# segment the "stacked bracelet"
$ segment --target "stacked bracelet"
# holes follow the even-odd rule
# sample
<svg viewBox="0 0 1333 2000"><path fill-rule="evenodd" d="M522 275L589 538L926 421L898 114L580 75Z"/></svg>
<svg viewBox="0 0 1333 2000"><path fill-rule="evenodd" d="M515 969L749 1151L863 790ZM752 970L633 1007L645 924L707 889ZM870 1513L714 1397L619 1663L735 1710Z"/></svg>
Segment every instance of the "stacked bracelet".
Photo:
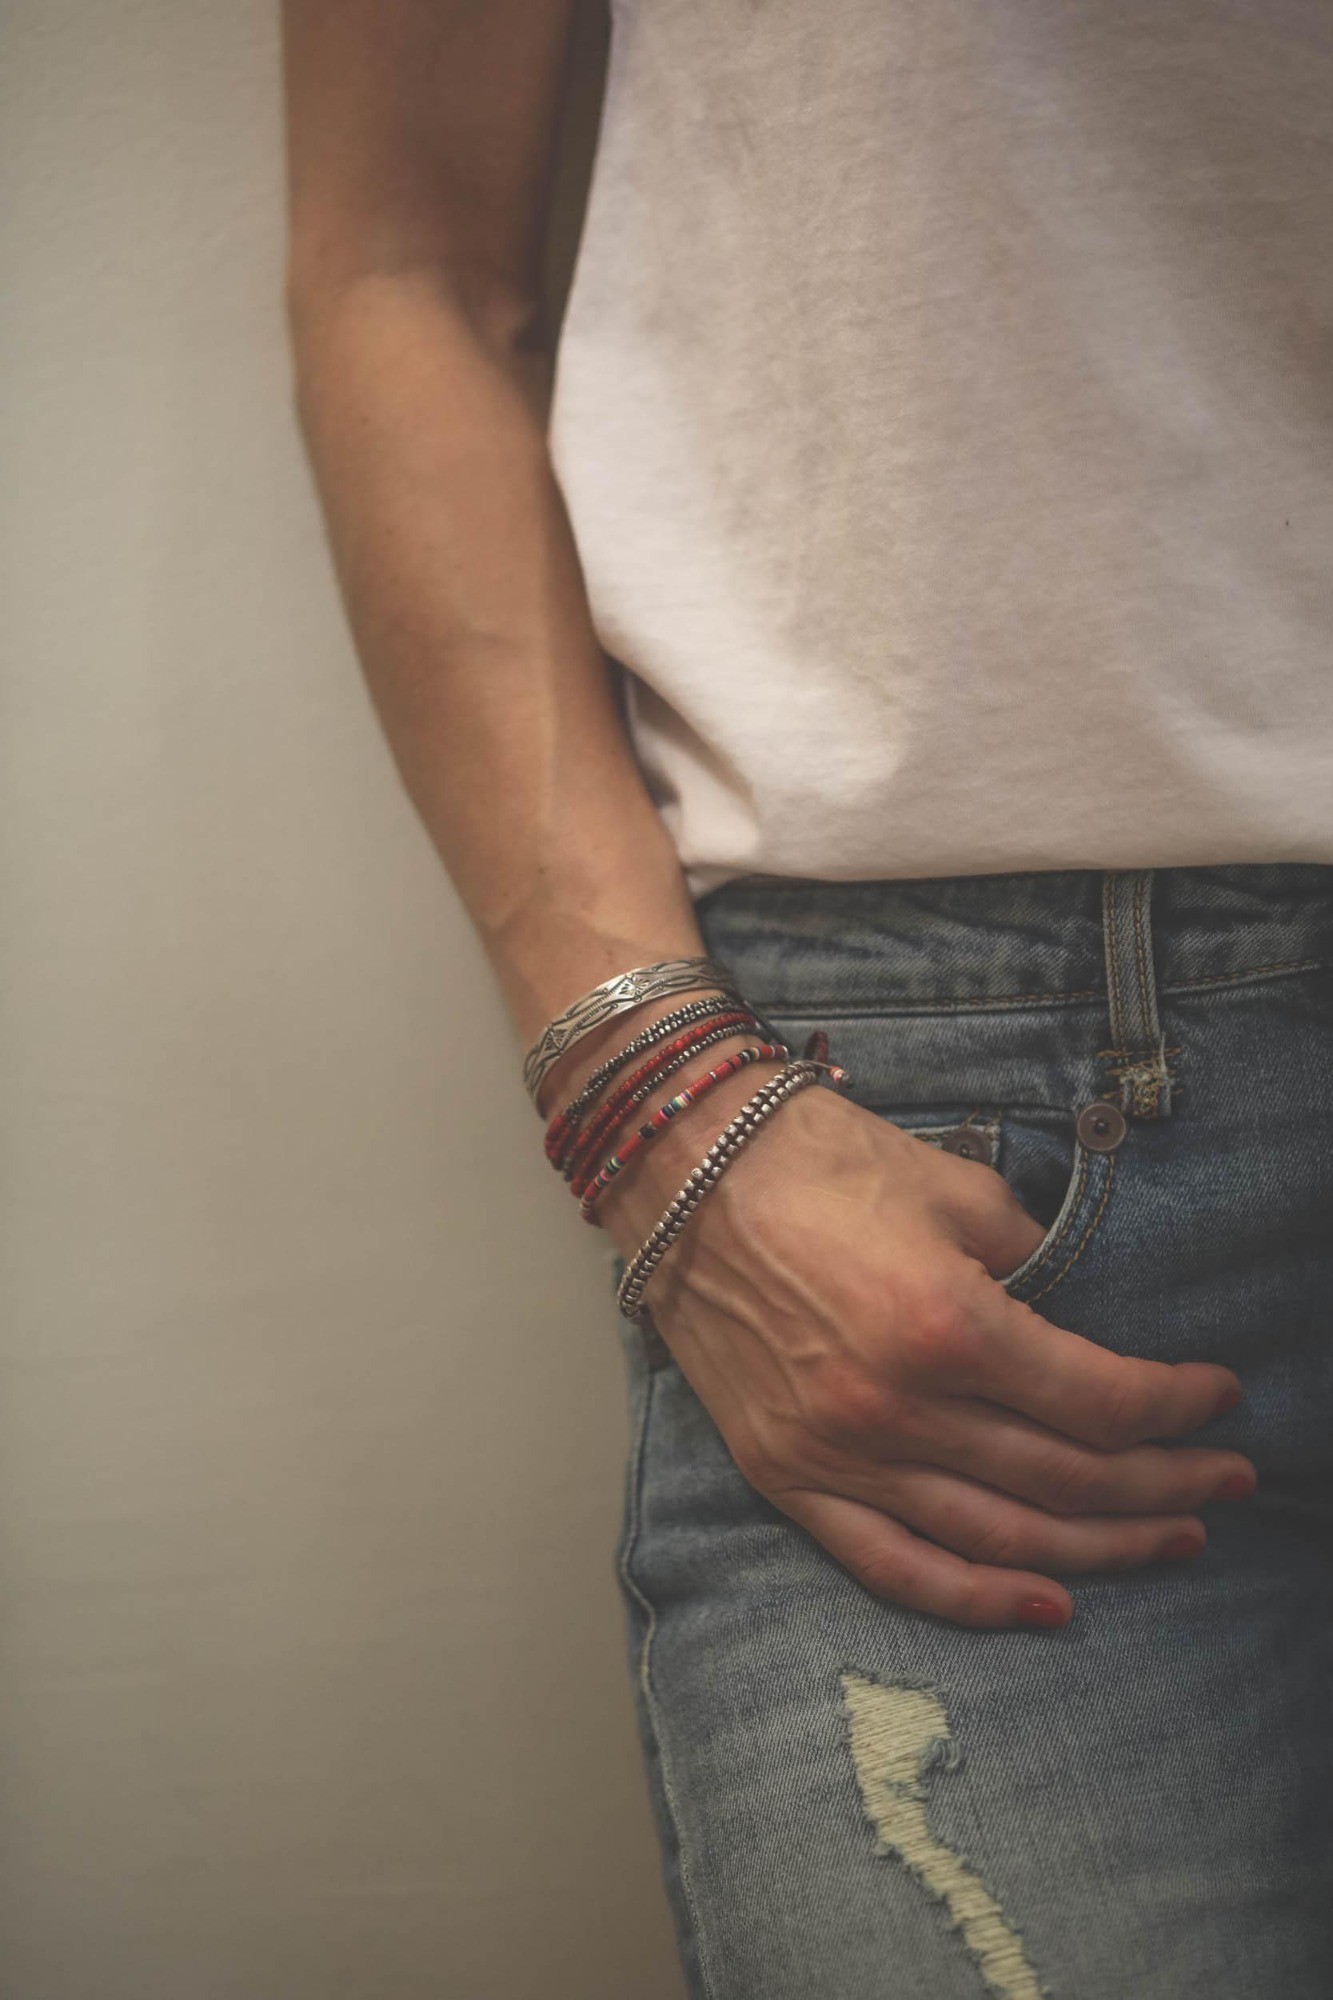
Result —
<svg viewBox="0 0 1333 2000"><path fill-rule="evenodd" d="M570 1183L586 1221L597 1222L596 1206L608 1187L669 1123L747 1065L766 1059L785 1065L753 1094L714 1140L625 1270L616 1295L622 1313L636 1323L645 1316L642 1300L649 1279L698 1206L763 1123L793 1095L825 1078L838 1087L851 1081L844 1070L828 1061L828 1036L818 1028L808 1035L801 1060L791 1061L791 1051L738 992L729 972L714 959L702 956L636 967L592 989L547 1025L524 1059L524 1079L533 1101L539 1104L542 1084L563 1055L603 1023L649 1002L706 987L713 990L661 1015L601 1062L586 1078L572 1099L549 1119L545 1141L546 1156ZM622 1141L620 1135L635 1112L669 1076L714 1042L753 1031L762 1036L689 1082ZM605 1095L607 1087L641 1054L647 1058Z"/></svg>
<svg viewBox="0 0 1333 2000"><path fill-rule="evenodd" d="M783 1044L764 1043L743 1048L691 1082L659 1108L604 1164L598 1173L586 1183L581 1200L582 1218L588 1222L596 1222L596 1204L606 1189L640 1151L682 1112L703 1098L730 1076L757 1061L789 1058L790 1052Z"/></svg>
<svg viewBox="0 0 1333 2000"><path fill-rule="evenodd" d="M703 1050L718 1041L751 1031L762 1034L762 1029L748 1009L734 1007L711 1022L701 1022L657 1049L612 1092L585 1128L567 1143L553 1162L571 1180L577 1181L596 1152L611 1145L622 1124L659 1084Z"/></svg>
<svg viewBox="0 0 1333 2000"><path fill-rule="evenodd" d="M549 1121L546 1137L546 1155L555 1162L581 1124L583 1118L607 1083L630 1061L679 1029L735 1011L741 1004L731 992L691 1001L665 1015L637 1034L589 1075L575 1097Z"/></svg>
<svg viewBox="0 0 1333 2000"><path fill-rule="evenodd" d="M765 1121L795 1093L819 1082L824 1075L838 1085L850 1080L842 1069L819 1060L804 1059L790 1063L759 1088L718 1136L670 1203L624 1272L617 1290L617 1303L624 1316L636 1324L644 1318L643 1297L648 1281L699 1205Z"/></svg>

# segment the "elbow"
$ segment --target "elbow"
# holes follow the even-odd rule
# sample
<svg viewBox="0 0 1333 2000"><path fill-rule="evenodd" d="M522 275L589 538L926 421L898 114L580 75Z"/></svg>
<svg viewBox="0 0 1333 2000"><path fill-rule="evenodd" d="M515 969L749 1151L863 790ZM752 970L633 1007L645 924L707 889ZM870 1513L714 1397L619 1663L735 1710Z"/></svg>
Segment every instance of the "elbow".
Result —
<svg viewBox="0 0 1333 2000"><path fill-rule="evenodd" d="M398 351L405 330L439 343L441 352L459 353L459 341L513 377L539 405L549 391L553 349L544 297L538 288L480 264L456 259L348 269L294 250L288 257L283 274L281 300L288 339L292 405L297 423L308 442L316 412L317 384L367 341Z"/></svg>
<svg viewBox="0 0 1333 2000"><path fill-rule="evenodd" d="M288 350L287 404L291 419L302 442L309 448L313 435L313 411L308 368L296 343L289 333Z"/></svg>
<svg viewBox="0 0 1333 2000"><path fill-rule="evenodd" d="M322 284L293 256L289 256L282 275L279 303L287 339L289 405L300 434L308 445L311 439L313 420L313 385L322 339L337 309L337 300L327 284Z"/></svg>

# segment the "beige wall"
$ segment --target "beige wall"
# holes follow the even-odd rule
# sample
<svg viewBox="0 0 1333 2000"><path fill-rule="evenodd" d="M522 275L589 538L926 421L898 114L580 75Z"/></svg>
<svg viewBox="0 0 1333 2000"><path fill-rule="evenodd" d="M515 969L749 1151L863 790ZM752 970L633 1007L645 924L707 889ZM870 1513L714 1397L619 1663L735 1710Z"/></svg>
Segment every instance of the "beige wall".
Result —
<svg viewBox="0 0 1333 2000"><path fill-rule="evenodd" d="M0 1059L3 1274L0 1507L0 1992L15 2000L662 2000L679 1993L633 1727L612 1564L625 1431L622 1367L604 1266L541 1157L511 1038L461 913L400 795L351 657L290 412L280 300L281 212L275 9L267 0L10 0L0 112L4 284Z"/></svg>

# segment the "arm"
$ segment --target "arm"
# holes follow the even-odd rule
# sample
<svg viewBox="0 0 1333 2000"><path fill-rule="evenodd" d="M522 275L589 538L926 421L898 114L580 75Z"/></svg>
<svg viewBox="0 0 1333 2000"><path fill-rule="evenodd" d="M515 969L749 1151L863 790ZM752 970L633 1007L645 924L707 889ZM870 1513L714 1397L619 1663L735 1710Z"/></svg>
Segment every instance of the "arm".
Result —
<svg viewBox="0 0 1333 2000"><path fill-rule="evenodd" d="M285 10L291 205L288 293L299 413L321 493L336 565L368 684L407 789L479 932L524 1042L577 993L626 966L701 949L674 851L634 765L620 725L615 693L592 627L573 541L544 443L551 359L541 320L539 273L543 215L571 0L490 0L486 6L410 0L295 0Z"/></svg>
<svg viewBox="0 0 1333 2000"><path fill-rule="evenodd" d="M284 11L291 205L288 299L299 413L360 658L403 781L476 926L524 1042L582 990L630 966L702 948L676 857L627 745L544 440L551 357L539 306L538 257L572 0L288 0ZM1172 1534L1203 1532L1186 1513L1246 1462L1227 1452L1165 1451L1142 1440L1176 1436L1205 1420L1232 1377L1221 1368L1128 1361L1048 1325L995 1284L1042 1236L996 1173L914 1142L851 1103L811 1090L779 1113L781 1127L731 1168L654 1281L654 1317L748 1477L874 1591L967 1623L1010 1624L1035 1597L1068 1611L1067 1595L1045 1572L1147 1561ZM705 1146L761 1078L739 1075L663 1138L602 1204L610 1232L629 1255ZM566 1056L544 1098L557 1104L627 1031L616 1023Z"/></svg>

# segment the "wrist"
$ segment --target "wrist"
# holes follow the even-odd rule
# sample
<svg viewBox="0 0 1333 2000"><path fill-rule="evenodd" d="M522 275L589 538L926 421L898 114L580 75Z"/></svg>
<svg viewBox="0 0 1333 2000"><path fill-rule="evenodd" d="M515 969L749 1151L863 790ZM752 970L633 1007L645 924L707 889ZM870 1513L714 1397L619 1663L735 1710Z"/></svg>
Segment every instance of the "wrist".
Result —
<svg viewBox="0 0 1333 2000"><path fill-rule="evenodd" d="M631 1255L720 1134L757 1090L781 1071L787 1057L761 1059L728 1077L655 1135L650 1144L600 1196L596 1216L623 1255ZM714 1045L701 1056L699 1064L666 1081L635 1113L634 1125L644 1123L693 1076L723 1062L729 1054L756 1043L755 1031L738 1030L735 1035Z"/></svg>

